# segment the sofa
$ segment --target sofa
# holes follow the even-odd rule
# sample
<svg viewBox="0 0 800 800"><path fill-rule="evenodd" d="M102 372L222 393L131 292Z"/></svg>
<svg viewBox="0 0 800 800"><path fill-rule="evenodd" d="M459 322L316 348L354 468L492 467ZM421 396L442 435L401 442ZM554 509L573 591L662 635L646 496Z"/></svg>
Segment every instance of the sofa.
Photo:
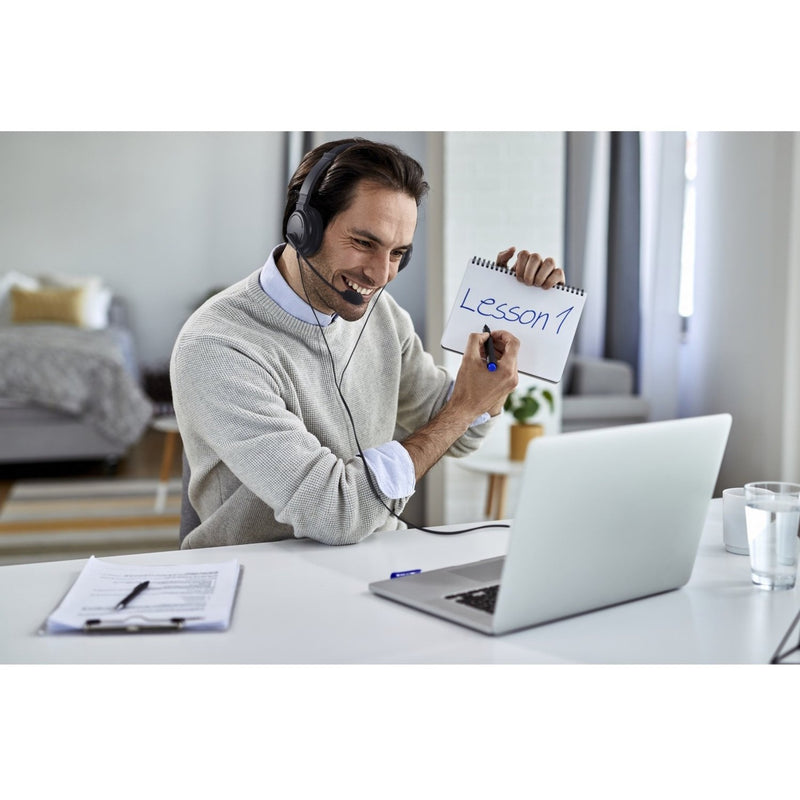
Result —
<svg viewBox="0 0 800 800"><path fill-rule="evenodd" d="M649 404L646 399L634 392L634 377L632 367L625 362L617 360L574 355L570 359L565 376L562 400L562 432L646 422L649 416Z"/></svg>

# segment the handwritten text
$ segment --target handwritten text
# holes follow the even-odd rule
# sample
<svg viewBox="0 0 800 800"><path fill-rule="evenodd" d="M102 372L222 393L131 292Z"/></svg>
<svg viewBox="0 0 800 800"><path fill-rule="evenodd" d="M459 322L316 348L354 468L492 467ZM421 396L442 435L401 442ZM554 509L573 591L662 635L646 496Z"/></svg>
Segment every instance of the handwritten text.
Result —
<svg viewBox="0 0 800 800"><path fill-rule="evenodd" d="M476 313L480 316L502 321L521 325L533 329L538 326L541 331L546 331L550 320L550 313L537 311L530 308L525 309L517 305L510 305L506 302L498 302L496 298L490 297L484 298L477 301L469 299L471 289L467 289L465 294L460 303L460 308ZM574 308L573 305L554 315L556 321L549 327L554 335L558 335L561 331L563 325Z"/></svg>

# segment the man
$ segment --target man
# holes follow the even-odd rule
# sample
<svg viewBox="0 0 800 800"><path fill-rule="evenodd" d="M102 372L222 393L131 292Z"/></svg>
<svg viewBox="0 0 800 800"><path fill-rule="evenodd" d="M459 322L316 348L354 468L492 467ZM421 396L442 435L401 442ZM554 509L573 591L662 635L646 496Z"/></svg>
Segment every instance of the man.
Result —
<svg viewBox="0 0 800 800"><path fill-rule="evenodd" d="M191 473L188 495L202 522L182 542L187 548L304 537L330 544L353 544L378 530L405 527L400 516L419 479L445 454L461 456L476 450L517 381L518 339L503 330L491 333L498 369L487 370L484 344L490 334L471 334L455 381L425 353L408 314L383 290L409 259L419 206L428 189L420 164L392 146L356 139L324 144L306 155L289 184L283 229L286 243L275 247L263 268L210 299L188 319L176 342L170 365L175 409ZM515 265L519 280L549 288L565 279L552 260L521 251ZM507 264L516 248L500 252L497 262Z"/></svg>

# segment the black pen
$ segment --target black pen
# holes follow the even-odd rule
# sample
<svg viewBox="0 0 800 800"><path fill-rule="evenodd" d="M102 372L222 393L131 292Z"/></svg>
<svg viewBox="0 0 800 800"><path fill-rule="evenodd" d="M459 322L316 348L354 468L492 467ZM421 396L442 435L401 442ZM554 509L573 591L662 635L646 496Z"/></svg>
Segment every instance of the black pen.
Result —
<svg viewBox="0 0 800 800"><path fill-rule="evenodd" d="M126 607L129 603L131 601L149 586L149 580L145 580L137 585L129 594L116 604L113 610L120 610Z"/></svg>
<svg viewBox="0 0 800 800"><path fill-rule="evenodd" d="M496 356L490 330L488 326L484 325L483 331L490 334L489 338L484 342L484 346L487 356L487 369L490 371L496 371L497 367L496 360Z"/></svg>

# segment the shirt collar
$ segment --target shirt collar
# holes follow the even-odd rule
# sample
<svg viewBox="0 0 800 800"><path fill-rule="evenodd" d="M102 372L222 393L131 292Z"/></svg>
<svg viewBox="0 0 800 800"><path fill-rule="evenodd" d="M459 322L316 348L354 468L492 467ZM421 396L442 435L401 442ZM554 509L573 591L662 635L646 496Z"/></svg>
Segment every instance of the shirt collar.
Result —
<svg viewBox="0 0 800 800"><path fill-rule="evenodd" d="M304 322L315 325L327 326L335 320L336 315L329 315L315 310L291 288L279 271L276 261L286 245L282 244L274 248L260 272L259 282L263 291L285 311L294 317Z"/></svg>

